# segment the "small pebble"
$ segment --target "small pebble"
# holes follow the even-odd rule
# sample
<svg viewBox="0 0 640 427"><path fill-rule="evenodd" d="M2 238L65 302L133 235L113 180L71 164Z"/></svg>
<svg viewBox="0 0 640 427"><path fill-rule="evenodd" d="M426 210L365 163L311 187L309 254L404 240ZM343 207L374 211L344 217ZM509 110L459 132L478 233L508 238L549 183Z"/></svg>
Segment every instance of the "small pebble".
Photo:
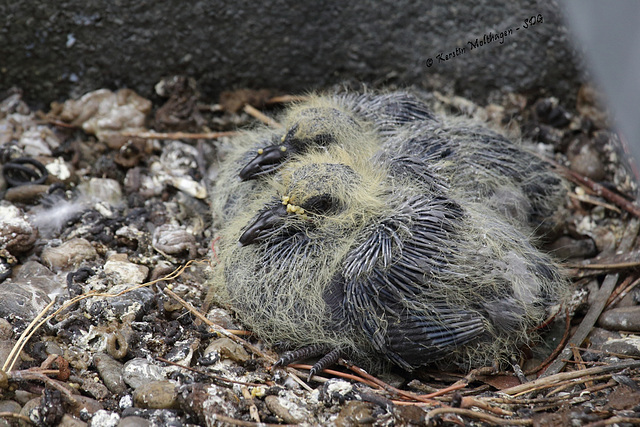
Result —
<svg viewBox="0 0 640 427"><path fill-rule="evenodd" d="M87 378L83 378L81 383L80 390L97 400L102 400L106 399L111 396L110 390L101 382L94 380L94 377Z"/></svg>
<svg viewBox="0 0 640 427"><path fill-rule="evenodd" d="M370 425L376 421L376 419L373 414L374 407L373 403L360 401L347 401L342 408L338 416L334 422L336 427L347 427L363 425Z"/></svg>
<svg viewBox="0 0 640 427"><path fill-rule="evenodd" d="M597 249L594 242L590 238L582 239L574 239L568 236L562 236L555 241L549 246L549 250L559 259L585 258L591 258L597 254Z"/></svg>
<svg viewBox="0 0 640 427"><path fill-rule="evenodd" d="M129 262L126 254L112 254L107 260L104 266L104 272L107 274L112 275L118 278L117 283L125 283L133 285L143 283L147 277L149 272L149 268L143 265L140 265Z"/></svg>
<svg viewBox="0 0 640 427"><path fill-rule="evenodd" d="M90 259L97 257L97 253L91 243L85 239L81 238L74 238L57 247L47 247L43 250L41 258L53 271L69 270L77 268Z"/></svg>
<svg viewBox="0 0 640 427"><path fill-rule="evenodd" d="M130 416L121 419L117 427L148 427L152 424L144 418L137 416Z"/></svg>
<svg viewBox="0 0 640 427"><path fill-rule="evenodd" d="M37 231L28 221L19 208L13 206L1 204L0 207L0 250L5 250L15 256L31 249L36 241Z"/></svg>
<svg viewBox="0 0 640 427"><path fill-rule="evenodd" d="M127 394L127 395L122 396L117 406L121 409L125 409L133 407L133 399L131 395Z"/></svg>
<svg viewBox="0 0 640 427"><path fill-rule="evenodd" d="M207 319L215 324L220 326L226 329L239 329L238 325L234 322L229 312L221 308L212 308L207 315Z"/></svg>
<svg viewBox="0 0 640 427"><path fill-rule="evenodd" d="M19 414L21 410L21 406L17 402L9 400L0 400L0 412L3 412ZM0 417L0 427L10 427L17 424L10 422L11 418L7 417ZM4 359L0 359L0 361Z"/></svg>
<svg viewBox="0 0 640 427"><path fill-rule="evenodd" d="M116 394L120 394L126 392L127 388L123 378L124 368L123 364L119 362L110 356L104 353L98 353L93 356L94 363L106 387L112 392Z"/></svg>
<svg viewBox="0 0 640 427"><path fill-rule="evenodd" d="M31 392L23 390L16 390L13 399L17 402L23 406L29 401L36 398L40 398L42 396L41 395Z"/></svg>
<svg viewBox="0 0 640 427"><path fill-rule="evenodd" d="M224 337L214 341L205 349L204 354L206 355L213 352L217 352L222 359L229 359L235 362L243 363L250 359L250 356L242 346L228 338Z"/></svg>
<svg viewBox="0 0 640 427"><path fill-rule="evenodd" d="M177 393L175 384L169 381L154 381L142 385L135 389L133 396L134 401L137 407L153 409L169 409L177 407Z"/></svg>
<svg viewBox="0 0 640 427"><path fill-rule="evenodd" d="M6 320L4 318L0 318L0 362L5 361L9 355L16 341L13 339L13 332L11 324Z"/></svg>
<svg viewBox="0 0 640 427"><path fill-rule="evenodd" d="M106 302L115 315L122 319L129 317L139 320L144 314L153 309L155 302L156 295L149 287L143 287L126 293L118 297L111 298ZM127 288L130 286L122 285ZM125 289L119 289L120 291Z"/></svg>
<svg viewBox="0 0 640 427"><path fill-rule="evenodd" d="M185 412L193 415L199 425L217 425L215 414L223 414L236 419L239 415L239 408L237 404L233 403L238 401L238 397L230 389L214 385L207 385L200 383L190 383L178 387L178 401L180 409Z"/></svg>
<svg viewBox="0 0 640 427"><path fill-rule="evenodd" d="M152 364L147 360L143 358L134 358L124 364L124 370L123 377L125 382L130 386L135 389L149 382L154 381L164 380L165 378L164 372L162 368L156 365Z"/></svg>
<svg viewBox="0 0 640 427"><path fill-rule="evenodd" d="M614 339L610 340L604 343L601 347L603 351L618 354L624 355L632 357L640 357L640 338L636 338L626 337L628 338Z"/></svg>
<svg viewBox="0 0 640 427"><path fill-rule="evenodd" d="M617 331L625 331L640 332L640 306L631 306L629 307L622 307L609 310L602 313L598 321L598 325L604 328Z"/></svg>
<svg viewBox="0 0 640 427"><path fill-rule="evenodd" d="M38 288L50 296L62 294L66 286L64 275L57 275L43 265L36 261L28 261L14 269L13 278L14 282L24 282Z"/></svg>
<svg viewBox="0 0 640 427"><path fill-rule="evenodd" d="M197 249L195 237L180 226L165 224L155 229L153 234L152 241L153 248L162 254L169 255L175 255L188 254L189 258L194 259L197 255Z"/></svg>
<svg viewBox="0 0 640 427"><path fill-rule="evenodd" d="M281 418L285 423L292 424L299 424L303 422L305 418L299 417L294 416L290 411L288 407L291 406L290 403L285 403L282 399L277 396L273 395L268 395L264 400L267 407L273 414Z"/></svg>
<svg viewBox="0 0 640 427"><path fill-rule="evenodd" d="M50 298L40 289L28 283L20 282L13 282L6 280L0 284L0 294L3 298L0 298L0 318L10 320L13 324L13 320L18 319L24 322L29 322L43 310L46 305L50 302Z"/></svg>
<svg viewBox="0 0 640 427"><path fill-rule="evenodd" d="M47 341L45 344L45 353L48 355L57 355L62 356L64 353L61 347L56 343L51 341Z"/></svg>
<svg viewBox="0 0 640 427"><path fill-rule="evenodd" d="M57 427L86 427L87 423L75 417L68 414L64 414L60 422Z"/></svg>
<svg viewBox="0 0 640 427"><path fill-rule="evenodd" d="M41 405L41 397L37 397L30 400L24 404L19 414L27 417L30 417L30 412Z"/></svg>
<svg viewBox="0 0 640 427"><path fill-rule="evenodd" d="M100 402L92 398L80 395L73 395L74 399L79 403L69 408L69 413L81 419L87 415L91 415L95 413L100 410L104 409Z"/></svg>
<svg viewBox="0 0 640 427"><path fill-rule="evenodd" d="M34 184L28 184L10 188L5 193L4 199L10 202L18 203L22 203L29 204L35 201L48 191L49 187L48 185Z"/></svg>
<svg viewBox="0 0 640 427"><path fill-rule="evenodd" d="M89 426L94 427L116 427L119 423L120 417L117 413L109 411L103 410L98 410L93 416L90 422L89 421Z"/></svg>
<svg viewBox="0 0 640 427"><path fill-rule="evenodd" d="M597 91L593 85L587 84L583 84L580 88L577 95L576 108L579 113L592 121L595 127L600 129L608 127L608 121L607 112L603 110L604 103L602 99L602 94Z"/></svg>
<svg viewBox="0 0 640 427"><path fill-rule="evenodd" d="M90 200L99 201L109 206L116 206L121 204L123 200L121 187L117 180L106 178L91 178L91 179L78 185L77 189L80 194Z"/></svg>
<svg viewBox="0 0 640 427"><path fill-rule="evenodd" d="M601 181L605 176L605 168L598 152L586 137L583 139L575 139L569 146L567 153L568 160L570 161L570 168L576 172L595 181Z"/></svg>

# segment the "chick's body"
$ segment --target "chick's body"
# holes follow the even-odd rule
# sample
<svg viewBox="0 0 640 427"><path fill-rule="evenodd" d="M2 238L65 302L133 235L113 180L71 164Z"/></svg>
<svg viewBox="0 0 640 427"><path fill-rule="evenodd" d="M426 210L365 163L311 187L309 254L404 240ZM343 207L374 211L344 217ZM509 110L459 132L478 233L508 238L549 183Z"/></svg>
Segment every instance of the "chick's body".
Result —
<svg viewBox="0 0 640 427"><path fill-rule="evenodd" d="M413 174L434 173L444 178L457 197L476 202L485 203L508 218L517 226L536 231L541 236L551 230L559 220L560 212L559 208L566 195L566 183L550 169L549 164L521 146L506 139L503 135L488 129L469 119L457 117L440 117L436 120L425 121L385 139L376 155L378 161L389 161L399 170L409 169Z"/></svg>
<svg viewBox="0 0 640 427"><path fill-rule="evenodd" d="M348 131L334 132L332 143L309 149L287 160L268 178L259 180L259 191L252 191L243 208L230 211L221 230L220 263L212 282L213 294L232 305L252 331L270 342L285 341L297 348L320 344L337 350L372 368L388 360L408 371L443 358L468 367L481 365L512 353L516 346L532 338L527 331L544 319L545 308L561 299L565 283L551 259L531 245L527 226L518 227L503 215L461 189L451 188L444 163L435 168L416 145L409 143L402 129L389 137L357 123ZM213 205L228 205L225 193L214 196ZM237 171L239 161L229 167Z"/></svg>

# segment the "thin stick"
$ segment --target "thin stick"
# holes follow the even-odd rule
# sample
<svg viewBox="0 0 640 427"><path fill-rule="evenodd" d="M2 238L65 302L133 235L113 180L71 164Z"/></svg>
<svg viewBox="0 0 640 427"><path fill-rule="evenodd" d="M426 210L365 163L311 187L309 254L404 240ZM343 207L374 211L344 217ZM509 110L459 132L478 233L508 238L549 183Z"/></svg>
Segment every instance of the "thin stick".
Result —
<svg viewBox="0 0 640 427"><path fill-rule="evenodd" d="M619 274L608 274L605 279L596 297L594 302L583 319L580 325L563 350L556 359L545 371L541 377L550 376L558 373L564 368L565 364L561 359L569 359L572 354L571 346L579 347L584 341L593 328L606 304L619 278ZM618 251L624 252L630 250L638 234L640 223L637 219L633 219L629 224L621 241L618 247Z"/></svg>
<svg viewBox="0 0 640 427"><path fill-rule="evenodd" d="M33 329L36 324L46 313L55 303L55 298L37 315L23 332L20 336L18 340L12 349L3 366L1 370L7 373L11 371L17 360L18 356L25 346L29 339L33 334L40 326L40 324Z"/></svg>
<svg viewBox="0 0 640 427"><path fill-rule="evenodd" d="M495 425L533 425L533 420L529 419L505 419L480 412L468 409L448 407L443 407L434 409L428 412L426 419L428 425L434 417L440 415L453 414L462 415L470 418L477 419Z"/></svg>
<svg viewBox="0 0 640 427"><path fill-rule="evenodd" d="M35 425L35 423L28 417L24 415L18 414L20 413L6 412L0 412L0 418L15 418L27 423L30 425Z"/></svg>
<svg viewBox="0 0 640 427"><path fill-rule="evenodd" d="M592 197L589 197L585 195L569 194L569 198L582 202L604 207L605 208L613 211L617 213L621 213L621 210L617 206L607 203L601 201Z"/></svg>
<svg viewBox="0 0 640 427"><path fill-rule="evenodd" d="M501 393L514 396L530 392L531 391L552 386L558 384L559 382L578 378L589 375L598 375L613 371L620 371L629 368L636 368L640 367L640 360L629 360L609 365L594 367L583 370L572 371L559 373L552 375L539 378L528 383L501 390Z"/></svg>
<svg viewBox="0 0 640 427"><path fill-rule="evenodd" d="M309 98L308 96L300 95L283 95L279 96L275 96L267 100L266 103L267 105L274 104L282 103L301 102L308 100Z"/></svg>
<svg viewBox="0 0 640 427"><path fill-rule="evenodd" d="M338 377L355 381L368 385L373 388L381 389L381 387L375 383L362 378L358 376L330 369L324 369L322 372L327 374L336 376ZM291 364L287 366L292 368L309 370L313 367L311 365L301 364ZM326 379L317 375L315 375L311 378L316 381L326 380Z"/></svg>
<svg viewBox="0 0 640 427"><path fill-rule="evenodd" d="M605 264L598 264L594 263L588 264L578 264L568 263L564 264L565 267L570 268L583 269L606 270L623 269L627 269L636 267L640 266L640 261L635 261L631 262L625 262Z"/></svg>
<svg viewBox="0 0 640 427"><path fill-rule="evenodd" d="M552 164L557 168L571 181L590 190L597 195L613 203L621 208L637 217L640 217L640 207L637 206L623 197L588 178L583 176L576 172L550 159L544 159L548 162Z"/></svg>
<svg viewBox="0 0 640 427"><path fill-rule="evenodd" d="M344 366L360 375L368 380L373 382L392 394L404 397L409 399L416 400L421 402L434 404L438 402L431 399L425 398L417 394L398 389L390 385L368 373L362 369L342 359L340 359L338 363Z"/></svg>
<svg viewBox="0 0 640 427"><path fill-rule="evenodd" d="M593 376L586 376L569 380L564 381L553 385L557 387L556 388L547 393L546 397L550 397L562 391L580 384L584 383L586 388L593 387L593 384L589 385L592 381L609 380L612 376L612 374L603 374L605 375Z"/></svg>
<svg viewBox="0 0 640 427"><path fill-rule="evenodd" d="M541 364L534 368L526 371L524 375L530 375L536 373L546 366L550 364L558 355L566 344L569 337L570 332L571 328L570 317L568 310L566 310L565 317L566 317L565 330L562 338L558 346L554 350Z"/></svg>
<svg viewBox="0 0 640 427"><path fill-rule="evenodd" d="M493 413L498 415L509 416L513 416L514 414L513 412L505 410L501 408L490 405L488 402L472 396L466 396L462 398L461 405L462 408L467 408L476 407Z"/></svg>
<svg viewBox="0 0 640 427"><path fill-rule="evenodd" d="M271 363L275 363L275 359L262 351L248 342L230 332L230 331L212 322L203 315L190 304L184 300L170 289L166 288L165 287L164 292L176 300L191 313L205 323L216 332L228 338L241 345L260 357L264 358Z"/></svg>
<svg viewBox="0 0 640 427"><path fill-rule="evenodd" d="M282 125L277 122L273 119L267 116L258 110L254 107L248 104L247 104L242 108L246 113L268 125L275 128L282 128Z"/></svg>
<svg viewBox="0 0 640 427"><path fill-rule="evenodd" d="M224 132L194 133L178 132L163 133L161 132L122 132L121 135L128 137L136 137L144 139L217 139L221 137L234 136L240 132L232 131L226 131Z"/></svg>
<svg viewBox="0 0 640 427"><path fill-rule="evenodd" d="M575 347L582 351L587 351L592 353L603 354L610 356L613 356L622 359L636 359L640 358L640 356L628 355L601 350L591 348L583 347Z"/></svg>
<svg viewBox="0 0 640 427"><path fill-rule="evenodd" d="M296 426L292 424L271 424L260 422L261 423L256 422L240 420L236 419L223 415L214 413L209 415L209 419L214 422L218 421L222 423L225 423L238 426L251 427L260 427L264 426L269 427Z"/></svg>
<svg viewBox="0 0 640 427"><path fill-rule="evenodd" d="M36 371L22 370L8 373L9 378L12 380L37 380L41 381L50 386L60 391L69 401L75 405L77 405L78 401L68 389L59 382L43 374Z"/></svg>
<svg viewBox="0 0 640 427"><path fill-rule="evenodd" d="M612 295L607 303L607 308L616 304L623 298L636 286L640 283L640 277L634 280L634 276L628 276Z"/></svg>
<svg viewBox="0 0 640 427"><path fill-rule="evenodd" d="M156 356L155 359L161 362L197 373L203 375L208 376L219 381L234 384L238 384L243 386L256 387L262 387L266 384L250 383L234 380L219 376L200 370L174 362L168 360L158 356Z"/></svg>

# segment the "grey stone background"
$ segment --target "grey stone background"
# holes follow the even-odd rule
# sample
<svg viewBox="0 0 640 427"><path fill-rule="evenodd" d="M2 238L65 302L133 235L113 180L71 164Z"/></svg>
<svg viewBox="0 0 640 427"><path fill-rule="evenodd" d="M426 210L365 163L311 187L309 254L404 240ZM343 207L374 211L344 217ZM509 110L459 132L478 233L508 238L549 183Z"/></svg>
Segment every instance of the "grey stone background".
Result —
<svg viewBox="0 0 640 427"><path fill-rule="evenodd" d="M259 1L219 1L73 0L52 2L47 0L0 0L0 90L15 86L22 88L28 101L41 106L95 89L129 87L148 97L153 95L153 85L163 77L179 74L195 77L205 98L215 100L220 91L243 87L276 89L285 93L295 93L345 82L363 82L371 86L414 85L427 89L453 90L459 94L484 103L494 90L527 92L541 89L571 106L577 85L576 67L557 3L545 1L482 0L467 4L442 0L427 2L366 0L357 2L323 1L304 3L291 0ZM495 42L471 51L467 42L483 35L521 27L502 44ZM456 47L467 47L465 54L440 63L436 54L455 51ZM544 21L526 29L522 27L524 18L542 14ZM431 68L424 65L429 57L435 61Z"/></svg>

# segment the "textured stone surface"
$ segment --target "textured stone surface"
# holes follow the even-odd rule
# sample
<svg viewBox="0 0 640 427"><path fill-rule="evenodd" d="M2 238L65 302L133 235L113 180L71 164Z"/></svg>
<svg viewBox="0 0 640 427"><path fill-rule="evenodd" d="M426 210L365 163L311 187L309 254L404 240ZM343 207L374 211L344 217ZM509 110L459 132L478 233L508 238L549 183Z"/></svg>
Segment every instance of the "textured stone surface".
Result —
<svg viewBox="0 0 640 427"><path fill-rule="evenodd" d="M60 2L28 1L0 3L0 89L16 85L23 88L28 101L42 103L81 94L92 89L130 87L148 98L161 77L176 74L185 74L196 78L205 96L215 97L220 91L236 87L271 88L289 92L297 92L347 81L360 81L376 86L387 83L414 84L428 89L448 87L463 95L481 99L495 88L521 91L543 87L562 99L575 89L575 70L557 5L540 0L510 2L485 0L463 7L445 0L423 3L382 1L301 3L290 0L263 3L247 1L195 1L185 8L181 2L71 0ZM512 35L471 51L467 42L513 28ZM437 55L451 53L464 46L466 53L443 62L437 61ZM542 14L543 22L525 29L522 20ZM431 68L424 65L428 58L435 60Z"/></svg>
<svg viewBox="0 0 640 427"><path fill-rule="evenodd" d="M616 308L603 312L598 321L598 325L604 328L612 330L629 331L637 332L640 331L640 306L633 306L627 307Z"/></svg>

